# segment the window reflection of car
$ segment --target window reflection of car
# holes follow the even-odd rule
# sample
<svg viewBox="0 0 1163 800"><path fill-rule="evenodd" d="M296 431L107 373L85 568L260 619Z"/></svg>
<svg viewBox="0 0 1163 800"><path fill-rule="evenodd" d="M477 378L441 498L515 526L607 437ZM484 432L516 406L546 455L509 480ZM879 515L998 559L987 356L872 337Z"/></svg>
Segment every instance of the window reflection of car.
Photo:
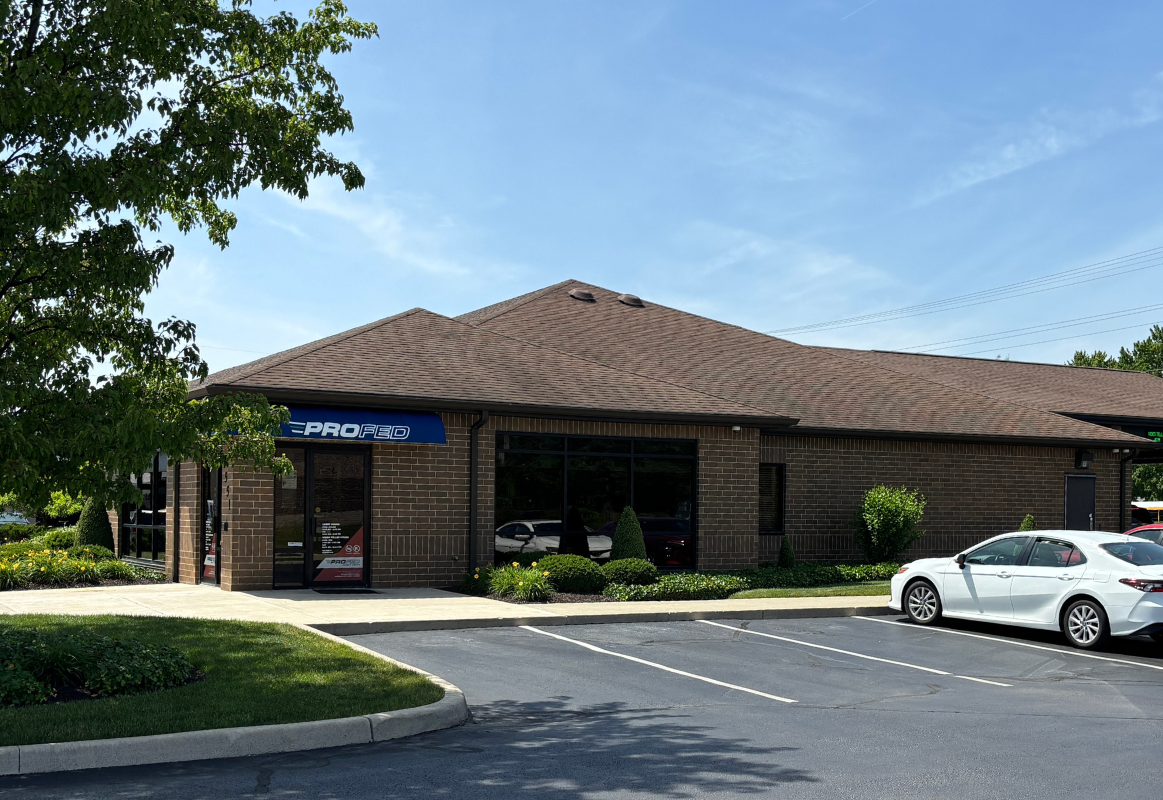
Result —
<svg viewBox="0 0 1163 800"><path fill-rule="evenodd" d="M496 530L494 550L498 553L512 553L545 552L555 554L559 552L561 540L562 525L560 520L522 520L507 523ZM597 561L609 560L612 543L610 536L586 528L590 557Z"/></svg>
<svg viewBox="0 0 1163 800"><path fill-rule="evenodd" d="M689 519L670 517L639 517L639 523L642 528L647 559L658 567L676 567L689 568L694 566L694 542ZM612 537L617 525L616 521L610 521L596 532Z"/></svg>

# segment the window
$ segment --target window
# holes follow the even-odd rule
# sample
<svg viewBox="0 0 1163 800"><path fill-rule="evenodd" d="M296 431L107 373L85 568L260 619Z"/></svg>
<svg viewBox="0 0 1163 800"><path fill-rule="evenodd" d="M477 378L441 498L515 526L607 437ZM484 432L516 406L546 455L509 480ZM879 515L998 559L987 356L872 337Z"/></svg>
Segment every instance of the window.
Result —
<svg viewBox="0 0 1163 800"><path fill-rule="evenodd" d="M1035 543L1028 561L1028 566L1037 567L1065 568L1075 566L1086 562L1085 558L1079 550L1069 543L1039 538Z"/></svg>
<svg viewBox="0 0 1163 800"><path fill-rule="evenodd" d="M1158 544L1163 536L1163 529L1147 529L1143 530L1130 532L1128 535L1149 541Z"/></svg>
<svg viewBox="0 0 1163 800"><path fill-rule="evenodd" d="M1100 545L1103 550L1120 559L1137 566L1154 565L1163 564L1163 546L1148 541L1131 541L1125 542L1108 543Z"/></svg>
<svg viewBox="0 0 1163 800"><path fill-rule="evenodd" d="M993 565L1015 565L1028 542L1030 537L1013 537L999 540L983 546L971 552L966 558L966 564Z"/></svg>
<svg viewBox="0 0 1163 800"><path fill-rule="evenodd" d="M168 457L159 453L148 467L139 474L130 477L142 494L142 502L123 505L120 516L120 550L122 556L161 564L165 562L166 542L166 509L168 494Z"/></svg>
<svg viewBox="0 0 1163 800"><path fill-rule="evenodd" d="M785 464L759 464L759 535L782 535L784 528L784 486Z"/></svg>
<svg viewBox="0 0 1163 800"><path fill-rule="evenodd" d="M499 432L496 439L495 562L502 563L513 552L575 553L600 561L608 560L616 523L626 505L634 508L642 525L649 559L661 567L694 567L694 513L696 446L694 441L568 436L540 436ZM517 521L529 525L519 537L509 525Z"/></svg>

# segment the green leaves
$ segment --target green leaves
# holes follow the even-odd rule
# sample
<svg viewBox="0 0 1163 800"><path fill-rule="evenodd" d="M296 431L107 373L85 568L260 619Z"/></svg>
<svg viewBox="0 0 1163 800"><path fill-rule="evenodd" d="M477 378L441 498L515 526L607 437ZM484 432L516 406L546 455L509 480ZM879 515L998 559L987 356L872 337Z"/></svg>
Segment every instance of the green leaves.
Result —
<svg viewBox="0 0 1163 800"><path fill-rule="evenodd" d="M156 323L143 317L143 300L174 255L170 244L143 241L142 231L156 231L168 215L184 233L203 226L210 240L225 248L238 219L222 204L253 184L306 197L310 179L337 175L348 190L364 185L357 165L341 161L322 147L323 138L352 130L352 118L322 57L349 51L354 40L376 36L375 25L350 19L342 2L325 0L301 23L286 12L260 19L243 0L54 0L30 0L0 5L0 492L13 492L28 506L41 507L54 489L94 497L102 503L136 499L127 479L162 449L174 458L195 457L214 467L235 459L281 470L271 438L283 416L260 398L234 396L187 403L188 382L208 373L194 341L194 324L173 319Z"/></svg>
<svg viewBox="0 0 1163 800"><path fill-rule="evenodd" d="M1077 351L1069 364L1075 366L1084 366L1147 372L1163 378L1163 326L1153 325L1147 338L1134 343L1131 349L1121 348L1118 357L1113 357L1102 351L1095 351L1091 354L1084 351Z"/></svg>
<svg viewBox="0 0 1163 800"><path fill-rule="evenodd" d="M856 514L855 525L857 542L871 563L892 561L923 535L924 531L916 529L925 509L926 499L917 491L910 492L905 488L896 489L884 486L876 486L866 493L861 507Z"/></svg>

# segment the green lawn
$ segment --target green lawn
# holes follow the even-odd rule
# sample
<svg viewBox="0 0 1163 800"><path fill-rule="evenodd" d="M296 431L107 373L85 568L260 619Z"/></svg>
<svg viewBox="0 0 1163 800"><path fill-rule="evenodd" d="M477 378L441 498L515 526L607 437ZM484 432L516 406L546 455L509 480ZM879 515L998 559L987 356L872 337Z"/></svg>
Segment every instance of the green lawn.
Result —
<svg viewBox="0 0 1163 800"><path fill-rule="evenodd" d="M745 590L732 595L731 599L774 598L841 596L888 596L890 592L890 581L871 581L824 586L801 588L785 588Z"/></svg>
<svg viewBox="0 0 1163 800"><path fill-rule="evenodd" d="M0 617L0 633L17 626L65 631L88 630L105 635L168 645L183 651L206 679L179 688L103 699L0 709L0 746L135 736L214 728L306 721L389 711L432 703L443 697L443 690L424 677L293 626L282 624L144 617L19 615Z"/></svg>

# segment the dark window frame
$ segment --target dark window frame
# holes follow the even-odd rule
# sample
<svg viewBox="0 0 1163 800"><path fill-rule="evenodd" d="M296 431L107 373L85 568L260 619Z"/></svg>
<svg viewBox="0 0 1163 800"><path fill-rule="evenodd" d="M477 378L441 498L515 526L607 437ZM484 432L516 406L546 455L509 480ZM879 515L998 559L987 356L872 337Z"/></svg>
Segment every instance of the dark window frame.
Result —
<svg viewBox="0 0 1163 800"><path fill-rule="evenodd" d="M169 460L166 454L159 452L153 457L150 468L134 475L134 484L140 491L148 482L150 501L150 524L143 524L135 518L142 510L137 503L126 503L122 505L118 519L119 554L122 558L154 568L164 567L169 542L167 530L169 501L172 490L170 485ZM143 551L141 544L142 538L140 534L147 530L150 535L150 547ZM131 541L135 544L131 552L129 546ZM138 535L131 537L131 530L135 531ZM158 550L159 534L162 547ZM149 481L142 480L148 473Z"/></svg>
<svg viewBox="0 0 1163 800"><path fill-rule="evenodd" d="M698 568L700 539L698 531L698 501L699 481L698 458L698 440L673 437L634 437L602 436L500 430L495 432L494 445L494 460L499 454L510 453L562 456L563 482L563 511L569 508L569 489L568 474L570 457L599 457L622 458L631 460L629 498L632 505L635 497L635 472L632 462L637 459L650 460L677 460L694 462L690 518L690 530L693 543L693 570ZM537 437L559 439L563 442L563 449L557 450L515 448L499 446L505 436ZM573 451L568 444L571 439L626 441L631 443L629 452ZM693 445L691 454L670 454L638 453L635 443L639 441L662 442L673 442ZM496 509L496 500L494 496L494 514Z"/></svg>
<svg viewBox="0 0 1163 800"><path fill-rule="evenodd" d="M758 535L763 536L779 536L784 535L786 528L786 474L786 463L780 462L760 462L759 467L760 471L759 484L762 488L762 471L764 467L775 468L778 491L778 495L775 500L777 506L779 523L778 528L764 529L762 517L760 514ZM760 496L760 502L764 499Z"/></svg>

